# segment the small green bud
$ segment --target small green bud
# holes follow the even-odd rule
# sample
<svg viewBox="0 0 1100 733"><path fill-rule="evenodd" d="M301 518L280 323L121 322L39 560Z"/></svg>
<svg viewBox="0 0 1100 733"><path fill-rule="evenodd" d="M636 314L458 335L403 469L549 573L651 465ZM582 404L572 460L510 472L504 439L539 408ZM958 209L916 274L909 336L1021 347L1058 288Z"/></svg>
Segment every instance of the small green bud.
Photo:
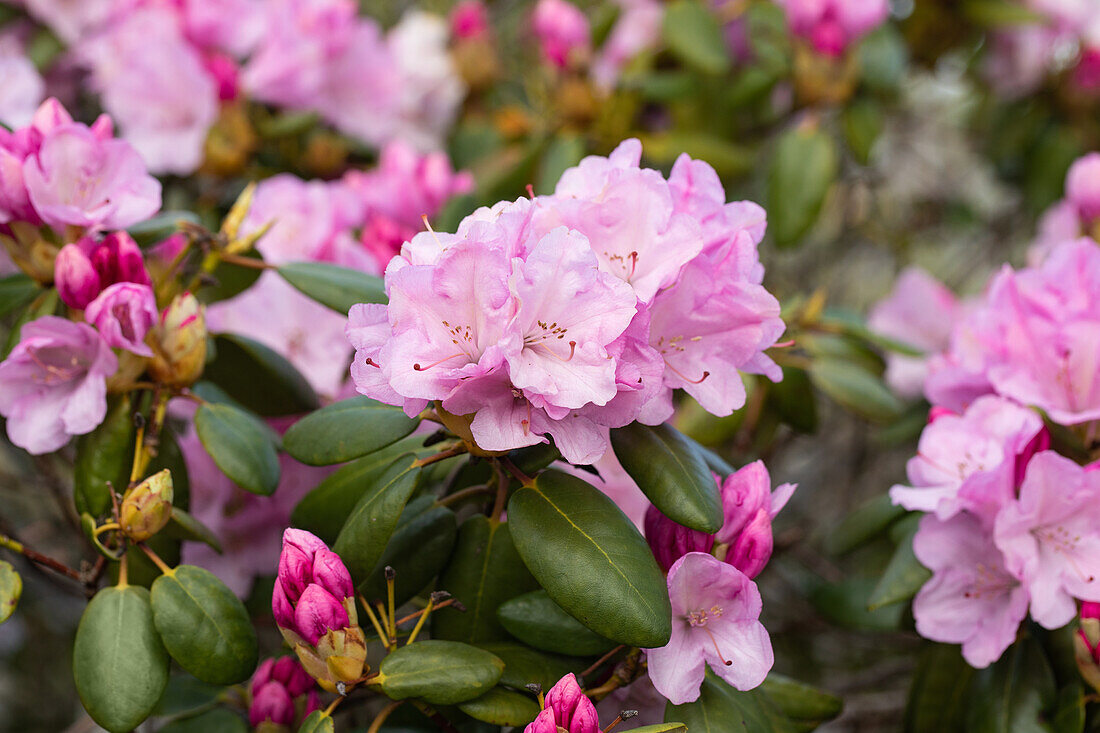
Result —
<svg viewBox="0 0 1100 733"><path fill-rule="evenodd" d="M122 503L120 511L120 525L123 532L131 539L138 542L148 539L165 527L172 515L173 485L171 474L167 468L144 480L128 494Z"/></svg>
<svg viewBox="0 0 1100 733"><path fill-rule="evenodd" d="M0 624L7 620L14 612L20 598L22 590L22 581L20 576L11 564L5 561L0 561Z"/></svg>

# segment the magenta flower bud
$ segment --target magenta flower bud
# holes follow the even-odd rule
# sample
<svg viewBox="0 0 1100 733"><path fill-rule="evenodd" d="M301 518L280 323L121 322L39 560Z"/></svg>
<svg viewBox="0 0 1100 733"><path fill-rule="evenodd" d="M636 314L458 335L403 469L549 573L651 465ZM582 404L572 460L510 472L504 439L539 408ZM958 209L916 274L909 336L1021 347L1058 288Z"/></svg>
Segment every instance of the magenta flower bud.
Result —
<svg viewBox="0 0 1100 733"><path fill-rule="evenodd" d="M272 600L272 610L275 621L280 628L289 629L294 629L294 610L290 600L287 596L281 580L277 578L274 585Z"/></svg>
<svg viewBox="0 0 1100 733"><path fill-rule="evenodd" d="M297 633L311 645L316 645L319 639L330 630L339 630L348 627L350 623L348 613L340 601L319 585L311 584L305 590L300 597L294 610L294 622Z"/></svg>
<svg viewBox="0 0 1100 733"><path fill-rule="evenodd" d="M1100 217L1100 153L1095 152L1084 156L1073 163L1067 174L1066 181L1066 197L1077 209L1082 218L1090 223Z"/></svg>
<svg viewBox="0 0 1100 733"><path fill-rule="evenodd" d="M146 334L156 324L159 314L156 307L155 296L150 286L128 282L118 282L105 289L86 307L85 320L96 327L110 347L125 349L141 356L152 356L153 352L144 341Z"/></svg>
<svg viewBox="0 0 1100 733"><path fill-rule="evenodd" d="M61 300L70 307L79 310L85 309L97 296L101 289L100 277L83 247L76 242L64 246L59 252L55 260L54 279Z"/></svg>
<svg viewBox="0 0 1100 733"><path fill-rule="evenodd" d="M253 695L249 711L249 722L255 728L266 721L279 725L290 727L295 723L295 712L293 700L291 696L284 686L272 680L260 687Z"/></svg>
<svg viewBox="0 0 1100 733"><path fill-rule="evenodd" d="M721 494L724 516L723 526L716 535L717 541L724 544L731 544L744 527L755 517L760 509L770 507L771 497L771 484L768 472L762 461L757 461L743 467L728 477L722 485Z"/></svg>
<svg viewBox="0 0 1100 733"><path fill-rule="evenodd" d="M134 240L124 231L109 233L90 253L93 264L100 276L103 287L120 282L130 282L151 285L151 281L145 266L143 254Z"/></svg>
<svg viewBox="0 0 1100 733"><path fill-rule="evenodd" d="M340 557L335 553L327 549L321 549L315 554L312 571L313 577L313 582L321 586L335 597L340 599L354 597L354 588L350 574Z"/></svg>
<svg viewBox="0 0 1100 733"><path fill-rule="evenodd" d="M570 673L559 680L546 695L545 705L547 709L552 711L557 726L571 733L599 733L598 718L593 702L583 693L574 675Z"/></svg>
<svg viewBox="0 0 1100 733"><path fill-rule="evenodd" d="M1100 602L1093 602L1090 601L1081 603L1080 617L1082 620L1089 619L1096 619L1100 620Z"/></svg>
<svg viewBox="0 0 1100 733"><path fill-rule="evenodd" d="M239 81L239 68L235 60L229 55L209 51L203 58L203 66L214 80L217 88L219 101L224 102L234 100L238 95L240 86Z"/></svg>
<svg viewBox="0 0 1100 733"><path fill-rule="evenodd" d="M646 539L658 563L666 573L678 559L689 552L710 552L715 542L714 536L681 525L668 518L652 505L646 511L644 525Z"/></svg>
<svg viewBox="0 0 1100 733"><path fill-rule="evenodd" d="M751 579L758 575L770 559L773 548L773 538L770 512L762 507L741 531L732 544L727 553L725 562L735 567Z"/></svg>
<svg viewBox="0 0 1100 733"><path fill-rule="evenodd" d="M1014 477L1016 487L1020 486L1023 482L1028 464L1036 454L1049 449L1051 444L1051 435L1044 424L1031 440L1015 458Z"/></svg>
<svg viewBox="0 0 1100 733"><path fill-rule="evenodd" d="M489 29L489 23L488 12L482 0L463 0L457 3L451 12L450 19L452 34L456 39L465 39L481 37L487 34Z"/></svg>
<svg viewBox="0 0 1100 733"><path fill-rule="evenodd" d="M259 664L252 677L249 684L249 692L254 696L259 689L273 679L273 673L276 661L274 658L268 658Z"/></svg>
<svg viewBox="0 0 1100 733"><path fill-rule="evenodd" d="M322 708L320 697L316 690L310 690L307 696L305 707L303 713L303 717L308 717L313 712Z"/></svg>
<svg viewBox="0 0 1100 733"><path fill-rule="evenodd" d="M810 34L810 43L818 53L824 56L835 58L842 56L848 44L844 29L836 20L825 20L814 27Z"/></svg>
<svg viewBox="0 0 1100 733"><path fill-rule="evenodd" d="M567 0L539 0L534 10L532 18L532 28L540 43L543 56L550 63L559 68L566 68L575 57L588 55L590 44L590 26L587 18L581 10Z"/></svg>
<svg viewBox="0 0 1100 733"><path fill-rule="evenodd" d="M278 567L278 578L281 582L289 600L293 602L297 602L304 591L312 581L313 575L313 556L292 545L284 544Z"/></svg>
<svg viewBox="0 0 1100 733"><path fill-rule="evenodd" d="M553 711L548 708L542 710L536 718L524 729L524 733L558 733L559 729Z"/></svg>
<svg viewBox="0 0 1100 733"><path fill-rule="evenodd" d="M958 414L946 407L938 406L932 406L929 411L927 420L927 424L931 424L941 417L956 415Z"/></svg>
<svg viewBox="0 0 1100 733"><path fill-rule="evenodd" d="M314 689L315 681L304 669L296 658L292 656L285 656L274 662L271 672L271 678L279 682L285 686L294 699Z"/></svg>

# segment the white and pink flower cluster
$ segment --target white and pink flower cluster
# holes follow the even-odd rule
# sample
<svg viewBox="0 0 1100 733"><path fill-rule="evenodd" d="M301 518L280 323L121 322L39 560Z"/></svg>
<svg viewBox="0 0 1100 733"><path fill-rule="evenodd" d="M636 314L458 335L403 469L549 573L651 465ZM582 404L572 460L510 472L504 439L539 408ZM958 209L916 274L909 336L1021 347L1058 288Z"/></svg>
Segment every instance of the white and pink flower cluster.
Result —
<svg viewBox="0 0 1100 733"><path fill-rule="evenodd" d="M505 451L553 439L568 462L591 463L606 452L609 429L638 421L656 425L672 415L672 390L682 387L712 413L726 416L745 402L741 372L758 373L778 381L782 372L764 353L784 333L777 300L762 286L763 270L756 253L766 225L763 209L749 202L726 203L720 180L708 164L681 156L667 181L659 172L639 167L641 143L630 139L605 158L591 156L563 174L553 195L501 203L468 216L454 234L427 232L416 235L387 266L385 280L390 305L357 305L350 312L347 334L356 351L351 373L358 392L416 414L435 401L446 415L467 416L471 437L482 451Z"/></svg>

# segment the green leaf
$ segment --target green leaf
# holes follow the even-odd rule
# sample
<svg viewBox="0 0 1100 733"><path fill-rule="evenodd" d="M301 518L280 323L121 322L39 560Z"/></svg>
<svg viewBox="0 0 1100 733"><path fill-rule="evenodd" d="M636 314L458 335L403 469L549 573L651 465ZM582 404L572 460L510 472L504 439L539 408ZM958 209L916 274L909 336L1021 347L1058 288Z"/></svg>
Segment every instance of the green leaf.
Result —
<svg viewBox="0 0 1100 733"><path fill-rule="evenodd" d="M769 228L779 246L789 246L797 243L816 221L826 196L838 174L839 161L835 143L827 134L816 128L808 126L799 126L786 131L780 136L771 167L768 186L768 202Z"/></svg>
<svg viewBox="0 0 1100 733"><path fill-rule="evenodd" d="M896 521L907 514L904 508L894 505L888 494L882 494L860 505L846 515L826 539L825 547L828 553L835 556L843 555L867 543L886 532Z"/></svg>
<svg viewBox="0 0 1100 733"><path fill-rule="evenodd" d="M723 74L729 70L731 62L724 34L713 12L696 0L674 0L665 10L662 34L669 51L687 64L705 73L712 74Z"/></svg>
<svg viewBox="0 0 1100 733"><path fill-rule="evenodd" d="M399 441L385 448L353 461L331 473L298 503L291 515L291 525L307 530L315 534L331 546L336 540L342 527L365 492L372 486L379 476L397 457L410 452L417 457L422 457L434 451L422 447L424 436L414 435Z"/></svg>
<svg viewBox="0 0 1100 733"><path fill-rule="evenodd" d="M155 625L170 655L187 671L200 680L214 684L233 684L246 680L255 669L258 656L257 638L244 606L234 593L210 571L192 565L181 565L157 579L152 586L151 601Z"/></svg>
<svg viewBox="0 0 1100 733"><path fill-rule="evenodd" d="M1054 713L1051 717L1051 725L1054 733L1081 733L1085 730L1086 716L1086 709L1083 685L1079 682L1074 682L1061 688L1058 692Z"/></svg>
<svg viewBox="0 0 1100 733"><path fill-rule="evenodd" d="M278 273L291 285L314 300L346 316L353 305L361 303L378 303L385 304L387 300L381 279L363 272L326 263L312 262L292 262L278 267Z"/></svg>
<svg viewBox="0 0 1100 733"><path fill-rule="evenodd" d="M691 733L728 733L732 731L750 731L754 733L793 733L794 725L782 715L768 697L759 689L743 692L734 689L708 671L700 691L700 697L694 702L681 705L668 704L665 711L665 721L681 721Z"/></svg>
<svg viewBox="0 0 1100 733"><path fill-rule="evenodd" d="M377 451L409 435L421 421L409 417L399 408L383 404L364 397L353 397L327 406L302 418L289 428L283 439L284 450L298 460L309 465L328 465L345 462Z"/></svg>
<svg viewBox="0 0 1100 733"><path fill-rule="evenodd" d="M1049 728L1044 720L1046 711L1055 707L1056 695L1053 673L1039 645L1032 638L1024 638L1010 647L996 663L975 673L966 722L967 733L1049 733Z"/></svg>
<svg viewBox="0 0 1100 733"><path fill-rule="evenodd" d="M869 99L859 99L851 103L844 109L842 119L844 132L849 148L855 157L861 164L866 165L869 161L873 146L881 133L884 125L884 117L881 107L876 101Z"/></svg>
<svg viewBox="0 0 1100 733"><path fill-rule="evenodd" d="M426 640L401 647L384 658L379 666L379 675L374 682L385 695L395 700L417 698L434 705L453 705L477 698L485 694L498 683L505 664L495 655L473 646L452 641Z"/></svg>
<svg viewBox="0 0 1100 733"><path fill-rule="evenodd" d="M35 281L27 275L21 273L17 273L0 278L0 318L32 301L41 290Z"/></svg>
<svg viewBox="0 0 1100 733"><path fill-rule="evenodd" d="M164 469L168 469L172 475L173 483L173 506L188 511L190 503L190 482L186 461L180 449L174 431L166 424L161 431L157 447L157 452L148 465L146 473L152 475Z"/></svg>
<svg viewBox="0 0 1100 733"><path fill-rule="evenodd" d="M0 358L6 358L19 342L22 327L28 323L42 316L54 314L60 303L57 288L51 288L41 291L28 306L21 312L9 332Z"/></svg>
<svg viewBox="0 0 1100 733"><path fill-rule="evenodd" d="M321 710L317 710L312 713L306 718L298 729L298 733L334 733L335 729L333 720L328 714Z"/></svg>
<svg viewBox="0 0 1100 733"><path fill-rule="evenodd" d="M358 583L365 579L375 566L382 555L402 513L403 508L416 487L420 469L414 465L416 461L412 455L406 454L393 461L372 483L349 514L333 546L333 550L341 556L353 578Z"/></svg>
<svg viewBox="0 0 1100 733"><path fill-rule="evenodd" d="M111 399L105 419L95 430L79 437L76 442L76 455L74 467L74 502L78 513L86 512L94 516L100 516L106 513L111 506L108 481L119 494L127 488L135 448L136 434L129 395L120 395Z"/></svg>
<svg viewBox="0 0 1100 733"><path fill-rule="evenodd" d="M623 733L686 733L687 727L683 723L673 722L645 726L624 731Z"/></svg>
<svg viewBox="0 0 1100 733"><path fill-rule="evenodd" d="M208 279L207 283L202 285L196 293L196 297L204 304L208 304L233 298L254 285L265 270L259 268L245 267L220 261L215 268ZM253 249L239 255L254 260L258 263L262 263L263 259L259 252Z"/></svg>
<svg viewBox="0 0 1100 733"><path fill-rule="evenodd" d="M541 685L544 690L548 690L567 674L572 673L577 675L589 665L584 659L542 653L524 645L513 642L478 643L479 647L494 654L502 660L505 665L500 684L520 690L525 689L527 684L536 683Z"/></svg>
<svg viewBox="0 0 1100 733"><path fill-rule="evenodd" d="M538 587L516 550L507 523L492 521L482 514L476 514L467 519L460 528L454 553L438 584L466 607L465 613L449 607L432 613L432 638L474 643L507 639L507 635L497 618L497 608L506 601Z"/></svg>
<svg viewBox="0 0 1100 733"><path fill-rule="evenodd" d="M127 231L137 244L141 247L147 247L158 243L167 238L178 231L180 223L201 224L199 216L193 212L184 210L171 210L161 212L152 218L129 227Z"/></svg>
<svg viewBox="0 0 1100 733"><path fill-rule="evenodd" d="M566 655L593 656L605 653L616 646L616 642L596 633L567 613L550 598L544 590L537 590L512 599L501 605L497 612L501 624L512 636L537 649Z"/></svg>
<svg viewBox="0 0 1100 733"><path fill-rule="evenodd" d="M173 507L171 522L166 529L167 534L178 539L201 542L209 546L218 554L222 554L223 549L216 535L206 526L187 512L177 507Z"/></svg>
<svg viewBox="0 0 1100 733"><path fill-rule="evenodd" d="M172 721L158 729L158 733L247 733L250 729L245 720L239 715L225 708L216 708L196 715Z"/></svg>
<svg viewBox="0 0 1100 733"><path fill-rule="evenodd" d="M565 170L578 164L585 154L585 142L582 137L563 133L551 140L542 156L539 168L539 173L535 189L538 194L552 194L558 181Z"/></svg>
<svg viewBox="0 0 1100 733"><path fill-rule="evenodd" d="M767 390L769 402L776 410L783 421L796 431L802 433L812 433L816 431L818 423L815 395L810 381L805 370L791 367L782 367L783 377L780 382L768 385Z"/></svg>
<svg viewBox="0 0 1100 733"><path fill-rule="evenodd" d="M879 608L872 611L867 608L867 601L877 582L877 578L850 576L834 583L822 583L810 591L810 600L820 613L834 623L844 628L865 630L894 631L898 628L904 608L899 604Z"/></svg>
<svg viewBox="0 0 1100 733"><path fill-rule="evenodd" d="M539 707L536 701L526 694L497 686L480 697L459 704L458 708L464 713L477 720L497 726L523 726L532 721L539 714Z"/></svg>
<svg viewBox="0 0 1100 733"><path fill-rule="evenodd" d="M1008 0L966 0L962 4L964 15L976 24L999 28L1030 25L1045 22L1046 18L1040 13L1025 6Z"/></svg>
<svg viewBox="0 0 1100 733"><path fill-rule="evenodd" d="M0 561L0 625L9 619L14 612L21 596L22 590L22 581L20 576L11 564L5 561Z"/></svg>
<svg viewBox="0 0 1100 733"><path fill-rule="evenodd" d="M615 453L623 467L657 508L670 519L682 525L701 531L713 534L722 527L723 513L717 484L706 463L691 440L667 423L653 427L636 422L611 431L611 443Z"/></svg>
<svg viewBox="0 0 1100 733"><path fill-rule="evenodd" d="M801 682L776 673L770 673L760 688L784 715L797 723L814 727L837 717L843 709L842 699Z"/></svg>
<svg viewBox="0 0 1100 733"><path fill-rule="evenodd" d="M911 599L931 577L932 573L917 560L913 550L913 541L920 519L919 515L914 515L898 522L897 528L902 534L896 550L874 590L868 602L868 608L872 610Z"/></svg>
<svg viewBox="0 0 1100 733"><path fill-rule="evenodd" d="M508 505L508 516L516 548L530 571L560 607L592 630L621 643L648 648L663 647L671 636L671 612L666 583L644 539L626 516L606 495L577 477L550 470L515 492Z"/></svg>
<svg viewBox="0 0 1100 733"><path fill-rule="evenodd" d="M903 730L907 733L959 733L966 730L964 723L965 712L970 699L970 683L976 671L962 659L958 645L951 645L926 643L920 654L907 701L903 722Z"/></svg>
<svg viewBox="0 0 1100 733"><path fill-rule="evenodd" d="M403 604L421 591L442 571L451 555L457 534L457 521L453 511L443 506L433 506L424 511L410 504L373 571L363 584L364 596L370 600L385 598L386 588L383 569L388 565L396 570L395 594L397 605Z"/></svg>
<svg viewBox="0 0 1100 733"><path fill-rule="evenodd" d="M873 421L884 422L897 418L903 412L903 406L896 396L885 386L881 379L857 364L846 360L828 357L815 360L808 373L814 384L837 403L861 416Z"/></svg>
<svg viewBox="0 0 1100 733"><path fill-rule="evenodd" d="M194 420L197 434L204 447L220 470L240 487L257 494L270 495L277 489L280 477L280 468L274 444L266 427L250 414L229 404L208 404L199 407Z"/></svg>
<svg viewBox="0 0 1100 733"><path fill-rule="evenodd" d="M225 691L223 686L203 682L188 674L174 674L169 679L166 690L153 713L157 716L176 716L194 711L200 708L204 709L215 704L219 696Z"/></svg>
<svg viewBox="0 0 1100 733"><path fill-rule="evenodd" d="M95 722L112 733L129 732L147 718L160 700L168 681L169 657L154 627L148 590L133 586L112 586L100 590L86 608L79 624L73 648L73 665L75 685L83 706Z"/></svg>
<svg viewBox="0 0 1100 733"><path fill-rule="evenodd" d="M908 45L899 30L892 24L885 24L867 35L860 44L857 50L862 81L868 88L877 92L890 93L898 89L905 76L908 60Z"/></svg>
<svg viewBox="0 0 1100 733"><path fill-rule="evenodd" d="M216 357L204 367L203 378L219 386L235 401L249 410L265 417L302 414L320 407L317 395L308 382L287 359L263 344L238 334L224 333L214 337Z"/></svg>

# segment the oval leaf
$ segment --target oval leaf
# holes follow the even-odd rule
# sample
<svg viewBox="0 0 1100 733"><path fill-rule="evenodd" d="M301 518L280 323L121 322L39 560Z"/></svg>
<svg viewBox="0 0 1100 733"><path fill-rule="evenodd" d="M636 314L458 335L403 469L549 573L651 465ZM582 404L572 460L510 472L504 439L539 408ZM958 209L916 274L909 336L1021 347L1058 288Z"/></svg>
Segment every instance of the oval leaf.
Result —
<svg viewBox="0 0 1100 733"><path fill-rule="evenodd" d="M970 700L969 686L976 671L963 660L958 645L936 644L926 644L922 650L912 680L901 729L907 733L954 733L964 731L964 722L966 708Z"/></svg>
<svg viewBox="0 0 1100 733"><path fill-rule="evenodd" d="M41 290L35 281L27 275L20 273L16 273L0 278L0 318L16 309L32 301Z"/></svg>
<svg viewBox="0 0 1100 733"><path fill-rule="evenodd" d="M687 727L681 723L674 722L670 723L665 723L650 725L624 731L624 733L686 733Z"/></svg>
<svg viewBox="0 0 1100 733"><path fill-rule="evenodd" d="M334 722L328 714L321 710L317 710L312 713L306 718L298 729L298 733L334 733Z"/></svg>
<svg viewBox="0 0 1100 733"><path fill-rule="evenodd" d="M884 422L897 418L902 411L903 407L899 400L888 389L879 378L864 368L848 360L827 357L814 360L809 372L812 382L827 395L841 405L870 420Z"/></svg>
<svg viewBox="0 0 1100 733"><path fill-rule="evenodd" d="M246 680L255 668L258 656L257 638L244 605L230 589L208 570L190 565L182 565L163 575L152 584L151 599L154 621L167 650L180 666L200 680L214 684L232 684Z"/></svg>
<svg viewBox="0 0 1100 733"><path fill-rule="evenodd" d="M222 554L223 550L217 536L207 526L200 522L187 512L175 506L172 511L171 522L165 530L170 536L183 540L202 542L212 548L217 554Z"/></svg>
<svg viewBox="0 0 1100 733"><path fill-rule="evenodd" d="M122 395L112 399L105 419L95 430L78 438L76 442L76 455L74 469L74 502L78 513L88 513L95 517L105 514L111 506L108 482L113 486L116 492L122 493L128 485L136 438L129 395Z"/></svg>
<svg viewBox="0 0 1100 733"><path fill-rule="evenodd" d="M763 683L762 689L781 712L789 718L798 723L816 726L839 715L843 707L841 699L803 683L772 672Z"/></svg>
<svg viewBox="0 0 1100 733"><path fill-rule="evenodd" d="M731 61L727 44L715 14L701 3L694 0L676 0L669 4L664 14L663 37L670 51L688 64L703 72L714 74L722 74L729 70Z"/></svg>
<svg viewBox="0 0 1100 733"><path fill-rule="evenodd" d="M682 525L712 534L722 527L723 515L718 486L702 455L696 450L692 441L670 425L664 424L654 427L635 422L626 427L611 431L611 442L616 456L626 471L658 509L669 518Z"/></svg>
<svg viewBox="0 0 1100 733"><path fill-rule="evenodd" d="M728 733L732 731L751 731L755 733L794 733L794 725L775 706L759 688L745 692L736 690L708 671L701 688L698 700L682 705L667 705L665 712L665 720L681 721L691 733Z"/></svg>
<svg viewBox="0 0 1100 733"><path fill-rule="evenodd" d="M4 623L14 612L22 593L22 581L20 576L11 564L5 561L0 561L0 624Z"/></svg>
<svg viewBox="0 0 1100 733"><path fill-rule="evenodd" d="M225 333L214 337L216 357L204 367L203 378L219 386L234 400L245 408L265 417L301 414L318 408L320 404L317 396L310 384L288 360L265 345L244 336Z"/></svg>
<svg viewBox="0 0 1100 733"><path fill-rule="evenodd" d="M73 649L73 666L76 689L84 707L95 722L112 733L130 731L146 719L156 706L168 682L169 658L155 628L147 590L133 586L113 586L100 590L86 608L78 627Z"/></svg>
<svg viewBox="0 0 1100 733"><path fill-rule="evenodd" d="M502 625L514 637L535 648L566 655L591 656L602 654L615 647L616 643L592 631L563 610L544 591L539 590L514 598L499 607L497 614Z"/></svg>
<svg viewBox="0 0 1100 733"><path fill-rule="evenodd" d="M432 638L473 643L507 639L507 634L497 618L497 609L504 602L538 587L516 550L507 523L495 522L478 513L465 521L460 529L453 556L438 584L466 607L465 613L449 607L432 613Z"/></svg>
<svg viewBox="0 0 1100 733"><path fill-rule="evenodd" d="M195 715L175 720L158 729L158 733L248 733L250 729L245 720L239 715L225 708L217 708Z"/></svg>
<svg viewBox="0 0 1100 733"><path fill-rule="evenodd" d="M458 705L460 710L474 719L497 726L523 726L533 720L539 714L539 705L529 695L497 686L486 694Z"/></svg>
<svg viewBox="0 0 1100 733"><path fill-rule="evenodd" d="M644 539L625 515L606 495L577 477L550 470L514 493L507 508L514 543L528 568L559 606L592 630L618 642L648 648L663 647L671 636L671 609L665 580Z"/></svg>
<svg viewBox="0 0 1100 733"><path fill-rule="evenodd" d="M314 300L346 316L352 305L362 303L386 303L387 299L381 279L363 272L326 263L312 262L293 262L278 267L278 273L291 285Z"/></svg>
<svg viewBox="0 0 1100 733"><path fill-rule="evenodd" d="M354 397L327 406L302 418L288 430L283 439L284 450L298 460L309 465L319 466L345 462L377 451L409 435L419 425L419 420L410 418L399 408L383 404L364 397Z"/></svg>
<svg viewBox="0 0 1100 733"><path fill-rule="evenodd" d="M837 150L832 138L814 127L800 126L791 129L781 135L771 167L768 189L768 202L769 228L780 247L794 244L807 232L817 219L826 196L838 173L839 161Z"/></svg>
<svg viewBox="0 0 1100 733"><path fill-rule="evenodd" d="M506 664L499 684L521 690L526 689L526 685L534 683L540 684L544 690L548 690L569 672L580 676L580 672L588 666L588 661L580 658L548 654L537 651L527 646L513 642L478 643L479 647L499 657Z"/></svg>
<svg viewBox="0 0 1100 733"><path fill-rule="evenodd" d="M400 457L378 476L371 487L364 493L348 517L333 546L333 551L340 555L356 583L363 581L374 568L382 554L395 528L407 501L416 487L420 469L416 466L414 457L407 454Z"/></svg>
<svg viewBox="0 0 1100 733"><path fill-rule="evenodd" d="M933 574L919 562L914 554L912 541L917 529L920 517L915 515L902 520L896 527L902 535L896 550L872 593L868 602L868 609L873 611L881 607L908 600L914 596Z"/></svg>
<svg viewBox="0 0 1100 733"><path fill-rule="evenodd" d="M386 591L384 568L390 566L396 570L395 593L396 603L400 605L417 595L442 571L452 553L457 533L457 521L452 510L443 506L433 506L422 512L410 505L395 531L373 571L363 585L364 595L370 600L384 598Z"/></svg>
<svg viewBox="0 0 1100 733"><path fill-rule="evenodd" d="M270 495L277 489L280 476L280 468L276 451L266 427L250 414L229 404L208 404L201 405L196 413L194 422L199 439L220 470L240 487L257 494Z"/></svg>
<svg viewBox="0 0 1100 733"><path fill-rule="evenodd" d="M453 705L480 697L493 688L500 679L504 666L503 662L493 654L473 646L456 642L437 640L426 640L399 648L383 659L379 667L379 677L374 681L387 696L395 700L417 698L434 705Z"/></svg>

